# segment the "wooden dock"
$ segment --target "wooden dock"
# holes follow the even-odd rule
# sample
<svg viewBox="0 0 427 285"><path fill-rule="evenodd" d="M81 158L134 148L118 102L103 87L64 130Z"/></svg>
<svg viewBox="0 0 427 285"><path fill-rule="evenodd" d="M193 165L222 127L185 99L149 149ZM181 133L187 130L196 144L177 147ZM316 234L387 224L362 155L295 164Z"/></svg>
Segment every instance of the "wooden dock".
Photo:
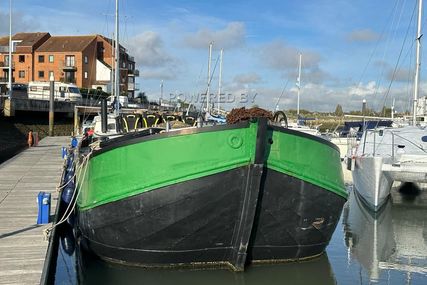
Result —
<svg viewBox="0 0 427 285"><path fill-rule="evenodd" d="M70 137L47 137L40 141L38 146L27 149L16 156L0 165L0 284L39 284L48 245L48 242L44 239L43 230L52 225L37 225L38 206L37 201L37 196L40 191L52 193L51 206L51 216L55 213L56 204L58 197L56 189L60 181L64 161L61 157L61 147L70 144Z"/></svg>

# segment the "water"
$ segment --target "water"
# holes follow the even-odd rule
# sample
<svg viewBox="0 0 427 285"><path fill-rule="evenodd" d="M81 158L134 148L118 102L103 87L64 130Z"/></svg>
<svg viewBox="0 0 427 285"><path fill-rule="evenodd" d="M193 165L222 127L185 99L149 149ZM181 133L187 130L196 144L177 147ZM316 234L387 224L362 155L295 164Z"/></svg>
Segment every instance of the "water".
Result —
<svg viewBox="0 0 427 285"><path fill-rule="evenodd" d="M327 253L319 258L310 261L281 264L249 266L244 273L236 273L225 270L150 270L111 264L101 261L78 250L75 246L71 229L61 231L55 279L55 284L184 284L286 284L415 284L427 284L427 190L422 191L416 195L403 195L395 189L390 199L381 212L375 214L369 211L350 189L349 201L345 205L341 219L327 249Z"/></svg>

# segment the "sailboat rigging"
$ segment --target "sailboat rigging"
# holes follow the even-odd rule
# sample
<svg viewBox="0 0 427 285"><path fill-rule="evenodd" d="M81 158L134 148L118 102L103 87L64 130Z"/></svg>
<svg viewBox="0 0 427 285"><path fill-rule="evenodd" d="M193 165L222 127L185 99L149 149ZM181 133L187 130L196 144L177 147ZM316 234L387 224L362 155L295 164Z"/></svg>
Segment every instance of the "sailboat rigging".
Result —
<svg viewBox="0 0 427 285"><path fill-rule="evenodd" d="M417 119L416 108L419 88L421 31L422 5L424 1L418 0L418 14L416 44L416 61L414 83L413 104L411 125L395 128L379 127L372 130L365 130L353 158L354 160L352 172L355 189L360 197L375 211L379 210L386 202L392 186L395 181L400 182L420 183L427 182L427 144L427 129L417 126Z"/></svg>

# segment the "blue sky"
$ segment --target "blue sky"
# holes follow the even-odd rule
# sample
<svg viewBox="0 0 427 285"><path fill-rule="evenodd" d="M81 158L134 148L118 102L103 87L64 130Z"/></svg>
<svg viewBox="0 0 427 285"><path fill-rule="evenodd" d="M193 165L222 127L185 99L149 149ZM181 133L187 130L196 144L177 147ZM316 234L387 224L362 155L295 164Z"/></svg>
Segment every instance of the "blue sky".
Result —
<svg viewBox="0 0 427 285"><path fill-rule="evenodd" d="M168 1L122 0L120 4L121 42L135 58L141 75L138 80L140 89L146 93L151 100L160 96L160 81L164 80L164 97L168 97L171 92L189 100L191 95L206 92L208 43L213 40L214 46L212 64L215 65L220 49L224 48L223 73L223 92L235 96L245 93L251 98L256 94L254 103L248 101L247 106L255 104L272 109L284 89L279 105L281 109L296 109L296 82L298 63L298 53L302 52L301 108L322 111L334 111L337 104L341 104L345 110L360 109L362 100L366 99L370 108L381 109L384 104L390 106L393 97L396 101L396 111L408 110L411 95L416 15L413 15L416 0L364 0L356 1L344 0L270 1ZM94 0L36 1L14 0L13 5L14 24L13 32L46 31L53 35L100 34L111 36L114 29L114 0ZM8 1L2 1L0 7L0 34L8 34ZM218 66L213 75L211 91L217 93L218 83ZM422 64L421 91L423 96L427 87L423 84L425 69ZM400 53L402 54L389 92L390 81ZM228 109L243 104L238 102L227 104Z"/></svg>

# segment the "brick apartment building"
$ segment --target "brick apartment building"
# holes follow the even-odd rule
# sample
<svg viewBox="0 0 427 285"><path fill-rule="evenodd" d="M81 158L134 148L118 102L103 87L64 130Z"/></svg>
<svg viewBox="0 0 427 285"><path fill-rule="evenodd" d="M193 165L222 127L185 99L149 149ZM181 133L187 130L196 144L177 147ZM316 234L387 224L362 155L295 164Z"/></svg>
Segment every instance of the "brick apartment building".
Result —
<svg viewBox="0 0 427 285"><path fill-rule="evenodd" d="M12 55L12 83L18 83L27 84L31 81L49 81L51 74L56 81L74 83L81 88L99 88L107 92L111 92L111 68L113 61L113 53L112 40L101 35L75 36L52 36L48 33L17 33L11 38L14 44ZM135 79L139 75L139 71L135 69L135 59L129 55L124 47L120 45L120 86L121 94L126 93L130 98L134 97L137 90ZM4 90L8 82L9 52L9 37L0 37L0 86Z"/></svg>

